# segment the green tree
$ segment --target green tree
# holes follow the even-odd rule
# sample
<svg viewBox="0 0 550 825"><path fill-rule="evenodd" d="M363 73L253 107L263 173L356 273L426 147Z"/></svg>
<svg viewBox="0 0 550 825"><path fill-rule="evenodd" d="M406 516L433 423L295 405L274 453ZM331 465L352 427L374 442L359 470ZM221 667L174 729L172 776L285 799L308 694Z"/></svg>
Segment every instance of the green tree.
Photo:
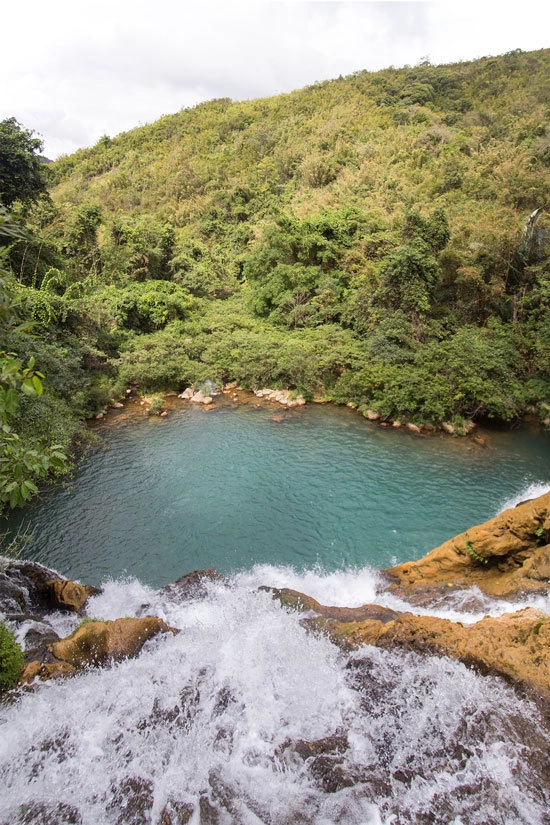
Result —
<svg viewBox="0 0 550 825"><path fill-rule="evenodd" d="M41 396L43 390L42 381L44 377L35 367L34 358L25 366L15 353L0 351L0 510L5 505L12 507L24 504L37 492L36 480L49 474L51 470L64 470L66 465L66 457L58 444L44 449L31 448L22 441L17 433L13 432L10 422L17 413L21 394L31 397ZM10 284L11 274L1 267L0 272L0 340L4 340L8 332L17 326L19 319ZM0 237L17 237L20 230L4 212L0 217ZM26 324L19 324L20 331Z"/></svg>
<svg viewBox="0 0 550 825"><path fill-rule="evenodd" d="M11 117L0 122L0 203L9 208L16 200L27 204L36 200L47 191L43 173L43 164L37 153L41 151L43 147L42 141L38 138L33 136L33 132L22 127L15 118Z"/></svg>

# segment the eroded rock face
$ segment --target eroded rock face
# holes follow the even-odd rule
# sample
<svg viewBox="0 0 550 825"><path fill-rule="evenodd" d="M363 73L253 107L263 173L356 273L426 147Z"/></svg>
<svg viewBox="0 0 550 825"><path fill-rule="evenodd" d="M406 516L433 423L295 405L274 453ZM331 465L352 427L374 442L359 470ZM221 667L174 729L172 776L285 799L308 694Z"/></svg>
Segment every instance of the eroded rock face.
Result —
<svg viewBox="0 0 550 825"><path fill-rule="evenodd" d="M434 549L420 560L399 565L383 571L390 583L390 590L420 603L427 603L450 587L466 588L475 585L488 595L508 598L547 590L550 582L550 492L544 495L505 511L492 520L471 528Z"/></svg>
<svg viewBox="0 0 550 825"><path fill-rule="evenodd" d="M205 570L199 570L188 573L171 583L162 588L160 593L177 602L182 601L205 598L208 593L208 586L210 582L217 582L222 584L227 581L225 576L213 568Z"/></svg>
<svg viewBox="0 0 550 825"><path fill-rule="evenodd" d="M86 667L103 665L137 656L147 640L160 633L178 633L176 629L169 626L160 618L150 616L139 618L121 618L114 621L94 621L86 622L65 638L47 645L47 649L40 659L29 662L25 667L20 679L20 683L30 683L37 677L42 680L73 675Z"/></svg>
<svg viewBox="0 0 550 825"><path fill-rule="evenodd" d="M311 612L328 619L333 619L343 622L356 622L368 619L377 620L384 623L396 618L399 614L395 611L378 605L368 604L353 608L349 607L326 606L321 604L313 598L297 591L286 588L261 587L260 590L272 593L274 599L278 599L284 607L303 612Z"/></svg>
<svg viewBox="0 0 550 825"><path fill-rule="evenodd" d="M470 626L444 619L404 613L387 623L369 619L357 622L323 621L323 627L335 642L346 649L354 649L365 644L387 649L395 647L425 653L445 655L458 659L486 674L497 674L525 690L546 707L550 709L550 617L541 611L531 608L497 617L487 617Z"/></svg>
<svg viewBox="0 0 550 825"><path fill-rule="evenodd" d="M114 621L90 621L82 625L69 636L48 646L54 657L77 668L135 657L139 652L146 641L159 633L178 632L168 626L162 619L155 617L144 617L142 618L121 618Z"/></svg>
<svg viewBox="0 0 550 825"><path fill-rule="evenodd" d="M97 594L101 591L90 585L84 585L59 577L56 572L35 562L19 561L11 561L0 574L0 608L3 612L15 615L19 613L40 614L56 609L80 612L89 597Z"/></svg>

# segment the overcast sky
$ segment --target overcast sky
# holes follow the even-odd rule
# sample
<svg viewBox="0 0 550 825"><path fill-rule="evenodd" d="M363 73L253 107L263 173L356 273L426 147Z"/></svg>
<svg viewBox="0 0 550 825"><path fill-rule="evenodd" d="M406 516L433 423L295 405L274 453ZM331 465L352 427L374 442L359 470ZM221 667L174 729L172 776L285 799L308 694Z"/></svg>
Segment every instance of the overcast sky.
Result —
<svg viewBox="0 0 550 825"><path fill-rule="evenodd" d="M527 50L550 47L550 2L546 0L498 1L493 3L486 0L351 2L297 2L176 0L10 0L1 15L2 35L0 46L0 120L11 116L43 137L46 156L52 158L95 143L104 134L111 136L216 96L239 100L272 95L363 69L375 70L389 66L414 65L426 57L433 63L451 62L502 53L517 48Z"/></svg>

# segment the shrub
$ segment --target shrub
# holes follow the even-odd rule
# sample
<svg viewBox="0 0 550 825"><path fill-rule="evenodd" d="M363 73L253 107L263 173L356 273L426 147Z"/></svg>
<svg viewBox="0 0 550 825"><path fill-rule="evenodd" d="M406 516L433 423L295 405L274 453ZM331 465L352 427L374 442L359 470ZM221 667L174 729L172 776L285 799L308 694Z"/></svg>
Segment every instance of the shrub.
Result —
<svg viewBox="0 0 550 825"><path fill-rule="evenodd" d="M17 642L13 631L2 621L0 621L0 691L8 689L16 683L23 668L24 664L24 659L21 647Z"/></svg>

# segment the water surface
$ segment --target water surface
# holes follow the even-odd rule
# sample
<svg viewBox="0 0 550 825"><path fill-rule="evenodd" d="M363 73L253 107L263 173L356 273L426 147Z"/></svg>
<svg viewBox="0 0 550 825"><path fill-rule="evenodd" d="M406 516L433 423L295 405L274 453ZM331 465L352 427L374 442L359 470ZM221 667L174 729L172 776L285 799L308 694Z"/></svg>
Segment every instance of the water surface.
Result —
<svg viewBox="0 0 550 825"><path fill-rule="evenodd" d="M13 529L20 525L34 531L34 539L24 554L58 570L64 575L95 583L127 573L152 586L160 586L193 569L214 567L227 574L264 563L304 570L318 566L327 571L368 566L378 568L419 557L448 538L495 515L509 500L538 491L550 480L550 438L525 431L489 433L486 447L443 435L425 437L384 429L347 409L313 405L284 413L279 406L226 405L209 414L194 405L182 404L166 418L151 418L102 430L103 446L94 451L77 471L69 487L52 492L9 521Z"/></svg>

